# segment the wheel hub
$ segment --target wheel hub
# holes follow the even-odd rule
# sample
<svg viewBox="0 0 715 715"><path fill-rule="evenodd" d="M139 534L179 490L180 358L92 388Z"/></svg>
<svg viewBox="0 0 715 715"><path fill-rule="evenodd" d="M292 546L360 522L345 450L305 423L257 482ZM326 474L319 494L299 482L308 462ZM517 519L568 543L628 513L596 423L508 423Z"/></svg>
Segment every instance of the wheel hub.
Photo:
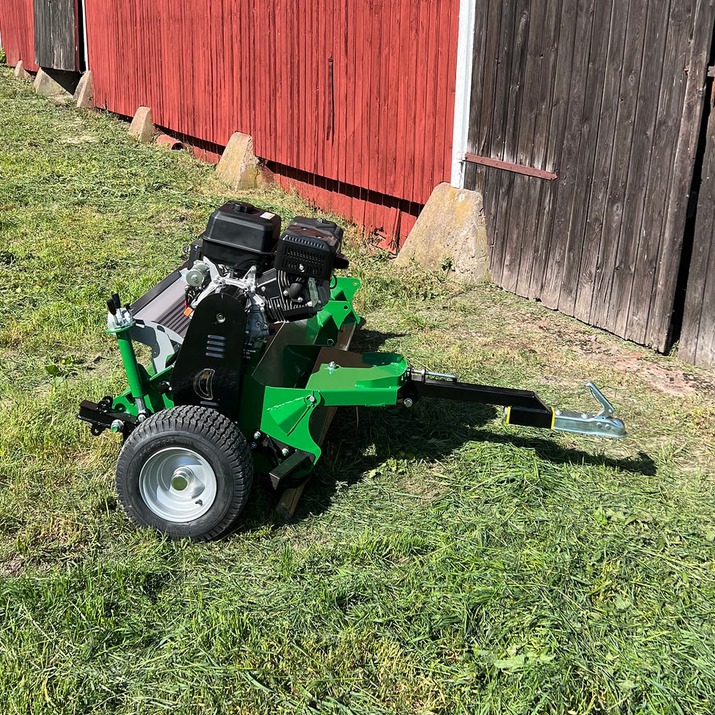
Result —
<svg viewBox="0 0 715 715"><path fill-rule="evenodd" d="M197 452L189 448L181 447L170 447L158 451L150 456L141 468L139 479L140 494L145 504L154 514L167 521L178 523L192 521L204 515L211 507L216 497L217 483L215 472L207 460Z"/></svg>

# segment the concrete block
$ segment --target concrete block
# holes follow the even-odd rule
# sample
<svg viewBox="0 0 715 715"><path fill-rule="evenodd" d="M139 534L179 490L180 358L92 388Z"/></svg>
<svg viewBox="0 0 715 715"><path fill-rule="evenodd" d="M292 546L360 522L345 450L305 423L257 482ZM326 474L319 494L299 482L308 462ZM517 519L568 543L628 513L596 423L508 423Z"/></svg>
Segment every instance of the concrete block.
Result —
<svg viewBox="0 0 715 715"><path fill-rule="evenodd" d="M65 101L72 98L72 92L67 90L69 77L64 76L72 73L51 72L40 67L35 78L33 86L36 92L41 95L46 96L59 101Z"/></svg>
<svg viewBox="0 0 715 715"><path fill-rule="evenodd" d="M134 136L142 143L148 143L152 141L154 136L155 130L152 117L151 109L147 107L139 107L134 116L129 128L129 133Z"/></svg>
<svg viewBox="0 0 715 715"><path fill-rule="evenodd" d="M484 219L482 197L478 192L454 188L445 182L435 188L407 238L396 260L397 265L407 265L413 260L427 269L438 271L449 270L455 277L468 282L479 282L489 279L489 259L485 220Z"/></svg>
<svg viewBox="0 0 715 715"><path fill-rule="evenodd" d="M93 96L93 80L91 71L86 71L81 77L74 95L74 100L78 108L90 109L94 107Z"/></svg>
<svg viewBox="0 0 715 715"><path fill-rule="evenodd" d="M31 76L24 68L23 62L20 60L17 64L14 69L14 77L21 79L30 79Z"/></svg>
<svg viewBox="0 0 715 715"><path fill-rule="evenodd" d="M253 141L250 135L236 132L231 137L216 168L216 175L234 189L247 189L256 188L259 174L259 165L253 149Z"/></svg>

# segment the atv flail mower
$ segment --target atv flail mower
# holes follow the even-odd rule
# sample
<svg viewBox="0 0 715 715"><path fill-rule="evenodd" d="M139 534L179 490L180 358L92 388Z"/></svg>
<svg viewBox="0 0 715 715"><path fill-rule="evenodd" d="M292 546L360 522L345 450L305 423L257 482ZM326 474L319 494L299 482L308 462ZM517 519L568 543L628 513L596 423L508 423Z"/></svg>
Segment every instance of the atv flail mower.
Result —
<svg viewBox="0 0 715 715"><path fill-rule="evenodd" d="M108 302L107 330L116 336L129 387L121 395L81 403L79 415L97 436L107 429L125 438L115 471L119 498L130 517L139 525L152 527L171 536L206 540L220 537L234 529L251 488L254 471L268 475L275 490L302 482L320 460L322 444L336 407L411 405L420 398L432 397L505 406L504 419L511 424L619 438L626 433L611 404L592 383L588 386L601 406L599 414L554 410L531 391L462 383L453 375L411 370L403 356L390 353L352 353L348 348L360 320L351 302L360 284L355 278L335 276L335 270L349 268L340 250L344 230L330 221L297 217L281 232L280 217L245 203L229 202L211 214L205 234L189 247L188 261L133 304L123 305L116 293ZM134 348L139 342L152 350L149 365L140 364Z"/></svg>

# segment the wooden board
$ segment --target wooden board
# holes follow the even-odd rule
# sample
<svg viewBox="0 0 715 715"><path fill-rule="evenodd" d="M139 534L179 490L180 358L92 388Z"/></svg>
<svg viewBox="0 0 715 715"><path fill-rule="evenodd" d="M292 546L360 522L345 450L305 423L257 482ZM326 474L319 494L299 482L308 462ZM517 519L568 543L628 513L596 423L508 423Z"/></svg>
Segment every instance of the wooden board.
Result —
<svg viewBox="0 0 715 715"><path fill-rule="evenodd" d="M662 350L669 346L672 308L677 282L687 208L704 102L708 60L711 48L715 10L715 0L697 0L694 15L694 28L691 37L687 79L685 85L685 94L681 112L681 122L675 150L672 179L669 193L666 198L668 206L661 243L658 248L658 259L651 296L649 316L646 328L645 343Z"/></svg>
<svg viewBox="0 0 715 715"><path fill-rule="evenodd" d="M688 279L683 323L678 354L681 358L697 365L708 367L715 366L715 113L711 104L701 182L698 198L693 248Z"/></svg>
<svg viewBox="0 0 715 715"><path fill-rule="evenodd" d="M275 510L277 518L284 521L290 520L293 516L298 505L306 485L306 480L296 487L284 490L281 494Z"/></svg>
<svg viewBox="0 0 715 715"><path fill-rule="evenodd" d="M632 151L634 140L639 134L636 119L644 45L645 25L651 3L647 3L631 0L626 21L625 43L618 90L605 101L616 111L616 123L612 143L608 150L611 158L608 176L607 197L604 208L604 215L599 247L599 255L593 287L589 322L616 332L615 315L610 315L612 294L619 272L623 270L622 261L629 243L637 241L637 237L624 234L624 217L635 208L626 204L627 188L632 165L636 163ZM650 110L655 113L658 105L654 102Z"/></svg>

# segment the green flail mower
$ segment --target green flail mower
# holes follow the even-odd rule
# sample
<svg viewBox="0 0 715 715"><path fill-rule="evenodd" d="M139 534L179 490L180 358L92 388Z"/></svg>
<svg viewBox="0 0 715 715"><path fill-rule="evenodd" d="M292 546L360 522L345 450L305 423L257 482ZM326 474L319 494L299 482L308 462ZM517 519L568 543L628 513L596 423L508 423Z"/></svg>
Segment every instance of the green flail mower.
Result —
<svg viewBox="0 0 715 715"><path fill-rule="evenodd" d="M552 409L532 391L462 383L453 375L412 370L403 356L390 353L351 353L348 348L360 320L351 302L361 283L352 277L336 277L334 271L349 267L340 249L344 231L333 222L295 217L282 233L280 217L245 203L229 202L211 215L205 233L190 247L187 261L137 301L123 306L116 293L108 302L107 330L117 338L129 388L118 396L82 402L78 417L89 424L94 436L110 429L125 439L116 467L116 488L126 512L139 525L152 527L172 537L210 540L231 533L248 498L255 472L268 475L275 490L304 481L320 459L322 443L337 407L412 405L420 398L431 397L504 406L506 423L616 438L625 436L624 423L613 417L614 408L593 384L587 385L602 407L598 415ZM152 354L148 365L139 364L135 344L147 345Z"/></svg>

